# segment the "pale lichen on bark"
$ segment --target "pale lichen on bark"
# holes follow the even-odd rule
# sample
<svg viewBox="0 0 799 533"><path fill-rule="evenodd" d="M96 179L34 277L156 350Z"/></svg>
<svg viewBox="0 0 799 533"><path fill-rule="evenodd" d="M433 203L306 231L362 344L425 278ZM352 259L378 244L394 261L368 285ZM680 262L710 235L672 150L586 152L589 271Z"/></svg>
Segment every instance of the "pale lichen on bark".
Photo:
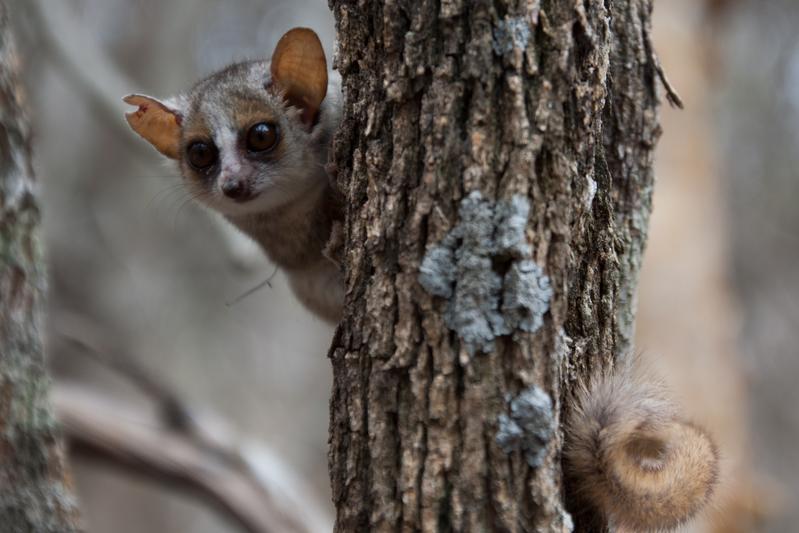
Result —
<svg viewBox="0 0 799 533"><path fill-rule="evenodd" d="M18 60L12 45L5 4L0 0L0 530L18 533L66 533L79 531L77 505L70 486L57 426L49 406L47 376L43 358L42 323L45 280L42 253L38 234L40 218L35 194L30 151L30 129L24 109L24 102L17 71Z"/></svg>
<svg viewBox="0 0 799 533"><path fill-rule="evenodd" d="M495 337L510 334L517 330L534 332L542 326L552 293L548 278L531 258L532 250L526 240L525 231L530 209L528 198L516 195L510 201L494 203L484 200L479 191L474 191L461 201L458 213L458 223L441 242L429 248L419 268L419 282L431 294L448 300L445 318L448 327L457 333L470 355L493 350Z"/></svg>
<svg viewBox="0 0 799 533"><path fill-rule="evenodd" d="M535 468L542 464L546 454L546 447L556 428L552 401L549 395L538 386L531 386L509 401L510 413L500 413L498 421L497 443L506 453L519 452L523 453L530 467Z"/></svg>

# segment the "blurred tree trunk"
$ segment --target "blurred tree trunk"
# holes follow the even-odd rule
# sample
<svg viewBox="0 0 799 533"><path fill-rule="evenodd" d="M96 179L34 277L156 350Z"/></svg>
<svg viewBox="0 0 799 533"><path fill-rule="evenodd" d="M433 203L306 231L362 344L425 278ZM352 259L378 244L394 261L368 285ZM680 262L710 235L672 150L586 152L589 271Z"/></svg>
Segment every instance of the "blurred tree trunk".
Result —
<svg viewBox="0 0 799 533"><path fill-rule="evenodd" d="M31 161L29 124L24 111L24 99L17 74L17 58L11 41L6 5L0 1L0 531L19 533L65 533L79 530L77 509L66 471L62 444L49 403L47 377L43 358L42 319L44 304L45 271L39 238L39 213Z"/></svg>
<svg viewBox="0 0 799 533"><path fill-rule="evenodd" d="M650 40L651 0L521 1L465 2L454 0L412 2L332 0L339 41L337 62L345 92L344 124L335 142L333 159L348 208L345 236L347 308L330 352L334 371L329 460L338 531L570 531L573 513L577 531L599 531L602 525L568 507L569 487L563 487L560 463L562 409L575 379L608 365L631 349L636 286L651 206L653 149L659 134L655 81L659 75Z"/></svg>

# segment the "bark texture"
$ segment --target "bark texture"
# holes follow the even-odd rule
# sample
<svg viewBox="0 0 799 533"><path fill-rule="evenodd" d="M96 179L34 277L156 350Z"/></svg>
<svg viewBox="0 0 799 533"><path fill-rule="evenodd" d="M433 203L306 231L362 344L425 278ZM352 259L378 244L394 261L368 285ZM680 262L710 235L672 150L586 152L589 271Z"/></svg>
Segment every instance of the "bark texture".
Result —
<svg viewBox="0 0 799 533"><path fill-rule="evenodd" d="M594 517L571 515L561 476L559 426L574 380L611 363L631 350L636 283L647 230L652 190L652 152L659 133L655 84L659 70L650 45L651 0L525 0L461 1L330 0L337 22L339 48L336 65L343 77L345 116L333 153L339 187L349 200L345 233L347 307L330 352L334 370L329 459L338 531L598 531Z"/></svg>
<svg viewBox="0 0 799 533"><path fill-rule="evenodd" d="M19 533L63 533L79 531L77 509L65 467L63 450L48 398L48 381L44 365L42 331L45 278L39 238L39 217L31 161L29 124L24 109L24 99L17 74L17 58L11 40L5 3L0 2L0 531Z"/></svg>

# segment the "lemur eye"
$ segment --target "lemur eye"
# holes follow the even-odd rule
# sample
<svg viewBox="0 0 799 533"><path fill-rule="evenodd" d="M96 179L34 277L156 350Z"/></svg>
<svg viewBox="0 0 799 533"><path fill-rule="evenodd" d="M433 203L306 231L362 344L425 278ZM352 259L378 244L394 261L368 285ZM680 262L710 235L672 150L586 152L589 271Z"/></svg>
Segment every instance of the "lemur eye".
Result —
<svg viewBox="0 0 799 533"><path fill-rule="evenodd" d="M278 128L276 124L263 122L265 123L259 123L251 127L247 135L246 143L247 149L253 152L265 152L272 149L277 144L278 138Z"/></svg>
<svg viewBox="0 0 799 533"><path fill-rule="evenodd" d="M205 170L212 166L217 161L218 155L218 150L213 144L200 141L190 144L187 150L187 155L190 165L197 170Z"/></svg>

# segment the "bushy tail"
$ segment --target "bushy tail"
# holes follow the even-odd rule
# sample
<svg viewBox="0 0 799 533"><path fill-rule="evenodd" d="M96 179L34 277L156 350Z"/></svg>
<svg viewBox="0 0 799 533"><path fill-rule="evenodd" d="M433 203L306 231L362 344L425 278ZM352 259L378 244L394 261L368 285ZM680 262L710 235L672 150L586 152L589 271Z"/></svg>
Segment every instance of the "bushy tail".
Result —
<svg viewBox="0 0 799 533"><path fill-rule="evenodd" d="M596 378L577 392L574 405L568 421L564 461L565 472L581 504L590 506L603 515L615 527L636 532L672 530L691 518L708 502L717 482L719 463L716 446L704 430L680 419L673 406L667 399L662 385L656 381L640 379L627 367Z"/></svg>

